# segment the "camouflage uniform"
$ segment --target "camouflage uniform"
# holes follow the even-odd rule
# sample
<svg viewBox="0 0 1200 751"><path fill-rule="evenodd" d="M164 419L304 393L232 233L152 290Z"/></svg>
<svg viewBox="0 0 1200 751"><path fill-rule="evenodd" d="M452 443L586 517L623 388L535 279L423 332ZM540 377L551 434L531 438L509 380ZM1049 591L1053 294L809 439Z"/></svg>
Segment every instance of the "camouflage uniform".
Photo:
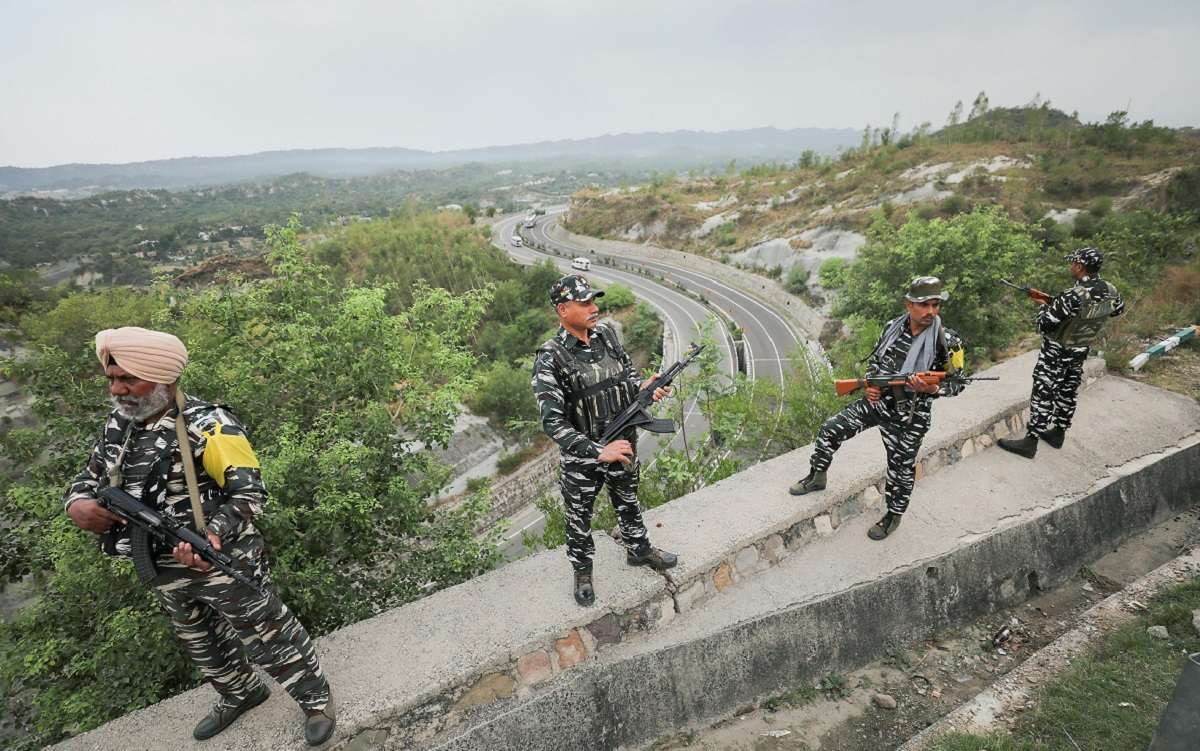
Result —
<svg viewBox="0 0 1200 751"><path fill-rule="evenodd" d="M1111 284L1099 278L1098 272L1083 277L1073 286L1039 309L1036 320L1039 331L1043 334L1043 342L1033 374L1030 418L1027 430L1029 435L1039 436L1052 428L1070 429L1076 406L1076 396L1082 380L1083 365L1088 355L1090 346L1098 337L1107 319L1124 313L1124 301ZM1099 253L1090 247L1067 256L1067 260L1078 260L1085 265L1098 268L1101 262Z"/></svg>
<svg viewBox="0 0 1200 751"><path fill-rule="evenodd" d="M643 556L651 549L637 498L640 464L635 454L629 466L619 462L598 462L603 445L598 442L611 418L633 401L641 383L631 360L612 329L602 322L592 331L586 344L560 327L555 336L540 347L533 366L532 387L540 408L543 430L559 445L561 453L560 487L564 501L568 558L576 571L590 571L595 548L590 529L596 495L605 484L617 515L623 543L630 553ZM623 437L636 447L635 428Z"/></svg>
<svg viewBox="0 0 1200 751"><path fill-rule="evenodd" d="M159 576L154 583L154 593L169 618L184 651L220 694L220 703L233 708L260 690L261 683L246 660L247 655L285 688L305 712L325 709L331 693L306 630L276 595L265 597L213 569L201 572L178 563L169 550L161 550L156 559ZM225 408L188 397L184 411L208 531L220 536L222 548L259 582L268 581L263 540L253 523L267 498L257 460L240 423ZM175 429L176 407L150 426L139 425L114 410L87 463L65 494L64 509L80 499L95 499L98 490L108 483L109 472L119 461L123 488L136 498L194 528L192 511ZM130 539L127 527L115 527L98 538L100 548L109 555L129 557Z"/></svg>
<svg viewBox="0 0 1200 751"><path fill-rule="evenodd" d="M900 515L907 509L915 479L915 461L924 436L931 425L931 403L935 395L917 393L904 387L884 388L880 399L872 404L865 396L848 405L824 423L819 432L810 461L811 472L827 471L837 450L846 440L871 427L879 426L887 457L886 488L885 492L888 511ZM897 339L884 351L880 351L884 341L883 334L877 342L867 368L867 376L901 372L913 339L906 315L889 322L884 331L903 318ZM944 340L939 345L931 370L948 370L952 353L963 348L963 341L952 329L944 328ZM943 381L936 396L954 396L962 391L964 384Z"/></svg>

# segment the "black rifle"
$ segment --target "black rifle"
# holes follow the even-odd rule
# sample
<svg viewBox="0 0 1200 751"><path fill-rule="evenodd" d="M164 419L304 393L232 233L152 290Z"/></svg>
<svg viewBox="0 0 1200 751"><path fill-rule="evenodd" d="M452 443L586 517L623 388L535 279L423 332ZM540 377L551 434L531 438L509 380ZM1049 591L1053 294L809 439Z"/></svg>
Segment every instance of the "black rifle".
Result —
<svg viewBox="0 0 1200 751"><path fill-rule="evenodd" d="M130 534L132 558L135 571L142 582L153 583L159 574L156 559L157 550L172 550L178 543L185 542L191 545L194 552L218 570L266 597L270 595L263 586L237 569L235 560L227 554L215 548L206 537L181 524L170 515L164 515L146 505L122 489L113 485L100 490L98 494L103 506L122 517L131 525Z"/></svg>
<svg viewBox="0 0 1200 751"><path fill-rule="evenodd" d="M653 394L656 389L668 387L673 381L700 353L704 348L704 344L696 344L677 362L639 391L633 402L629 405L608 424L600 440L601 444L606 445L630 428L639 428L658 433L673 433L676 429L673 420L653 418L648 409L653 403Z"/></svg>

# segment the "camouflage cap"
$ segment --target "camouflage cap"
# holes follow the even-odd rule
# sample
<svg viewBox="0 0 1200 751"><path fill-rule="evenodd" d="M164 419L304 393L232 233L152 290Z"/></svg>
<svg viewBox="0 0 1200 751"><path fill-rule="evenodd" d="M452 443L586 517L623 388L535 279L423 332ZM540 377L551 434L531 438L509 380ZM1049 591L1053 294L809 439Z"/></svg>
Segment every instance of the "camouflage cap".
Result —
<svg viewBox="0 0 1200 751"><path fill-rule="evenodd" d="M586 302L606 294L601 290L593 289L584 277L577 275L568 275L557 280L550 288L549 294L552 305L573 301Z"/></svg>
<svg viewBox="0 0 1200 751"><path fill-rule="evenodd" d="M1099 270L1103 262L1103 258L1101 252L1095 247L1087 246L1076 250L1068 255L1064 256L1064 260L1071 262L1078 262L1086 268L1090 270Z"/></svg>
<svg viewBox="0 0 1200 751"><path fill-rule="evenodd" d="M905 298L912 302L922 302L936 298L945 302L948 298L948 294L943 289L943 283L939 278L931 276L913 278Z"/></svg>

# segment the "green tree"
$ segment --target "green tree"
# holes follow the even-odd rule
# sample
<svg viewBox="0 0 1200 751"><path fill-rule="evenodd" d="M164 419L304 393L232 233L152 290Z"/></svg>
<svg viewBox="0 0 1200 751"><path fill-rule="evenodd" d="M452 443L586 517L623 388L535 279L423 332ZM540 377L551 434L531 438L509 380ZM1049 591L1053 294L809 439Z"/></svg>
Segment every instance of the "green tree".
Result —
<svg viewBox="0 0 1200 751"><path fill-rule="evenodd" d="M856 315L868 320L885 321L903 312L902 297L910 281L916 276L933 275L943 279L950 297L942 314L947 324L963 335L969 348L984 352L1008 343L1017 332L1029 329L1029 311L1016 299L997 290L998 278L1024 279L1036 286L1044 283L1055 270L1042 265L1042 255L1027 226L1013 220L996 208L981 208L969 213L927 222L912 215L899 230L878 213L869 228L869 242L860 250L857 260L845 270L845 283L834 313L842 317Z"/></svg>
<svg viewBox="0 0 1200 751"><path fill-rule="evenodd" d="M445 483L448 471L421 447L443 444L449 439L458 404L473 385L474 358L466 345L490 297L486 288L459 295L418 284L407 296L411 303L391 310L388 286L342 285L332 268L310 261L293 225L268 230L272 278L190 294L160 290L144 295L109 293L68 297L50 314L26 322L36 338L30 360L6 366L34 394L34 408L45 424L39 442L28 435L3 446L9 466L21 467L0 498L0 518L15 520L23 543L6 548L5 573L36 572L39 599L0 627L0 695L19 730L18 748L40 746L160 699L196 682L147 590L135 582L128 562L105 558L61 512L62 487L84 461L105 410L105 386L90 351L90 335L97 327L135 323L173 330L187 343L192 357L182 385L188 392L227 404L247 423L272 496L259 523L271 549L275 587L316 635L469 578L498 563L496 540L475 533L488 499L480 493L452 512L435 511L426 500Z"/></svg>

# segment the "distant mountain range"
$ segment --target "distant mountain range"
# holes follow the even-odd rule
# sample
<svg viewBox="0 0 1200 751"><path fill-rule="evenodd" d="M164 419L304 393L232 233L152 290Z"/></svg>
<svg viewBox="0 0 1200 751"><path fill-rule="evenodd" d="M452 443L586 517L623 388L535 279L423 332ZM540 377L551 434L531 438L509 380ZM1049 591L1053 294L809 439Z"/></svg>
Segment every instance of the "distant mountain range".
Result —
<svg viewBox="0 0 1200 751"><path fill-rule="evenodd" d="M191 157L121 164L70 164L39 168L0 167L0 195L48 191L92 193L112 189L172 189L250 181L303 172L325 177L361 176L396 170L441 169L471 163L506 165L539 163L546 168L589 166L664 169L735 160L745 163L796 159L806 148L825 155L858 143L861 134L852 129L801 128L786 130L771 127L723 132L679 131L608 135L591 138L436 152L399 148L285 150L223 157Z"/></svg>

